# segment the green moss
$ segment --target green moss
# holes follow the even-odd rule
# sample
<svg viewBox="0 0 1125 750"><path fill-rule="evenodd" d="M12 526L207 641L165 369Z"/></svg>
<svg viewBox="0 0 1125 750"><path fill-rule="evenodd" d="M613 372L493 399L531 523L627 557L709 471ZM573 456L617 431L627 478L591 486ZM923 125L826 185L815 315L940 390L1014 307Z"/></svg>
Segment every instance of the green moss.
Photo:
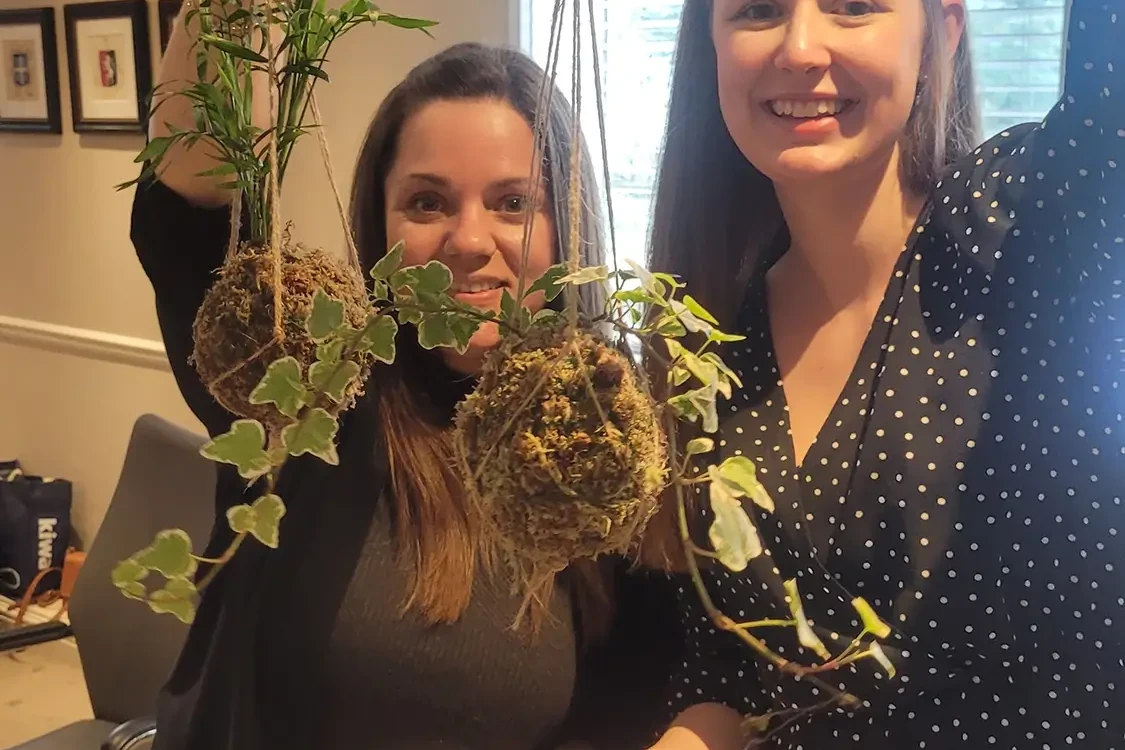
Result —
<svg viewBox="0 0 1125 750"><path fill-rule="evenodd" d="M344 303L346 321L357 328L365 323L369 305L362 277L343 262L321 250L285 243L282 253L282 293L284 342L269 345L274 336L273 254L260 246L242 245L224 265L200 307L194 325L194 348L192 359L198 373L212 395L227 410L240 417L258 420L272 433L290 422L271 405L251 405L249 397L271 362L287 355L296 357L307 377L308 367L316 361L316 345L309 337L304 325L317 289ZM342 408L349 408L359 394L371 362L364 362L361 376L346 394Z"/></svg>
<svg viewBox="0 0 1125 750"><path fill-rule="evenodd" d="M666 446L651 399L641 390L630 362L619 352L589 332L569 332L557 325L536 328L524 339L507 341L489 356L476 390L459 406L456 422L456 443L471 494L478 502L488 535L514 569L520 583L533 589L575 560L633 549L654 511L667 478Z"/></svg>

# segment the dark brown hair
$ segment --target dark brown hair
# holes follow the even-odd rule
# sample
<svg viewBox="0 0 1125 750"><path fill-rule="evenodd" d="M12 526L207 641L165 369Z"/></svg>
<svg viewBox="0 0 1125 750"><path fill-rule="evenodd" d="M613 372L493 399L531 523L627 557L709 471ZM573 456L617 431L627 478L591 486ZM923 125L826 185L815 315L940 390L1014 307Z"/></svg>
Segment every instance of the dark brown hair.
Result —
<svg viewBox="0 0 1125 750"><path fill-rule="evenodd" d="M421 350L413 327L403 326L399 333L397 362L376 367L367 386L379 403L381 433L388 450L396 540L401 559L412 568L412 584L403 609L416 608L428 623L453 622L465 611L478 572L491 570L491 561L454 466L450 429L454 401L465 392L435 381L434 372L445 372L433 353ZM510 104L534 129L539 93L546 74L536 63L518 51L468 43L455 45L418 65L386 97L371 123L358 160L351 198L351 213L357 244L365 272L386 253L385 182L395 160L399 135L412 115L429 103L441 100L493 100ZM573 120L570 106L556 87L545 122L542 157L548 204L556 228L555 249L564 247L570 231L568 195ZM580 237L584 264L602 264L603 246L594 168L588 152L583 146L581 183L584 195ZM593 566L576 566L569 572L585 632L603 629L609 596ZM603 299L596 284L582 286L578 304L583 314L597 314ZM538 622L550 598L533 606L532 620Z"/></svg>
<svg viewBox="0 0 1125 750"><path fill-rule="evenodd" d="M692 295L730 330L736 326L746 281L765 255L786 239L787 229L772 182L743 156L728 131L719 106L716 54L711 34L712 0L685 0L678 34L665 135L659 164L649 238L649 269L678 275ZM951 63L946 55L947 41L941 0L921 0L926 15L917 102L907 122L901 141L903 183L923 194L930 190L946 167L971 151L978 143L978 111L975 96L967 25ZM646 541L645 561L653 563L674 554L667 538L669 524L661 517ZM663 382L663 376L654 372L653 383Z"/></svg>

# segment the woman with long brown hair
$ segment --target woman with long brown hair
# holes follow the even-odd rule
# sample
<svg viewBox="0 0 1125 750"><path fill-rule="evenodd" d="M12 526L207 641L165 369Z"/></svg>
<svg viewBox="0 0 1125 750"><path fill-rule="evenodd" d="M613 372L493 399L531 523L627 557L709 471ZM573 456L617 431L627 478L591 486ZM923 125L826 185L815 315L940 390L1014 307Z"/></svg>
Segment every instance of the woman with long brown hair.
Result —
<svg viewBox="0 0 1125 750"><path fill-rule="evenodd" d="M288 504L279 550L244 544L204 594L184 651L159 700L156 746L162 750L384 750L435 748L549 750L572 740L615 749L640 744L650 735L660 674L660 655L674 653L674 619L646 611L643 621L631 597L645 596L649 585L615 565L567 570L534 614L538 629L511 629L519 604L500 571L490 569L476 519L454 472L450 440L452 408L472 387L483 356L499 339L494 325L477 332L465 354L424 351L409 325L400 330L395 365L377 365L357 406L342 417L339 466L299 459L287 466L278 487ZM368 269L401 239L408 266L438 260L452 269L454 297L483 309L497 309L504 290L516 288L527 216L534 213L527 276L533 279L558 260L558 248L570 231L567 199L571 114L558 94L546 118L543 184L529 185L537 97L545 74L521 53L464 43L419 64L385 99L371 124L357 164L350 211L363 266ZM227 247L230 194L203 173L215 164L205 143L169 152L158 180L142 182L135 195L131 238L155 292L159 322L175 377L190 407L213 436L227 432L234 418L213 399L190 363L193 321ZM181 16L169 43L160 78L171 91L196 77L192 30ZM222 466L216 498L218 524L205 555L212 556L230 542L225 509L245 501L243 482ZM193 123L190 100L175 96L163 100L149 132L155 138ZM584 263L599 263L603 249L595 200L586 200L580 221ZM588 154L582 153L583 186L597 184ZM533 310L544 306L542 294L527 299ZM583 308L596 311L597 299L582 298Z"/></svg>
<svg viewBox="0 0 1125 750"><path fill-rule="evenodd" d="M963 0L685 0L651 238L650 269L677 274L727 329L747 336L724 353L745 385L723 409L718 453L751 458L776 511L748 506L765 550L740 574L710 564L703 577L716 607L738 622L792 619L784 581L797 580L803 611L821 642L837 655L863 627L852 601L862 596L892 629L881 648L896 673L872 658L799 680L757 656L704 612L690 582L679 594L689 643L669 714L680 716L658 747L679 750L742 748L741 715L757 715L754 735L764 747L822 749L1125 747L1125 719L1116 696L1125 681L1123 546L1125 472L1121 393L1125 211L1125 10L1116 0L1072 0L1062 99L1043 121L1012 128L979 145ZM755 630L776 654L807 666L821 662L788 627ZM702 495L695 503L703 529L711 519ZM833 699L837 690L858 698L855 706Z"/></svg>

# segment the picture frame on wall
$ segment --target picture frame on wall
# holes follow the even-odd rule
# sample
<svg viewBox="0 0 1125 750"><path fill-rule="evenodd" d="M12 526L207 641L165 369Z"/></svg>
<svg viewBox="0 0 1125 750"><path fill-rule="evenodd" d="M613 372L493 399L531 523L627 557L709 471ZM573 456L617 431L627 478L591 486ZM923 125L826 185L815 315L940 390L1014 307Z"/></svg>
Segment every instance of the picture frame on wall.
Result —
<svg viewBox="0 0 1125 750"><path fill-rule="evenodd" d="M160 47L161 57L166 50L175 21L183 4L183 0L158 0L157 7L159 31L160 31Z"/></svg>
<svg viewBox="0 0 1125 750"><path fill-rule="evenodd" d="M0 10L0 132L21 132L61 134L62 126L59 77L54 7L10 10Z"/></svg>
<svg viewBox="0 0 1125 750"><path fill-rule="evenodd" d="M76 132L143 132L152 78L151 52L149 38L146 0L111 0L103 2L64 5L64 14L72 108L73 128Z"/></svg>

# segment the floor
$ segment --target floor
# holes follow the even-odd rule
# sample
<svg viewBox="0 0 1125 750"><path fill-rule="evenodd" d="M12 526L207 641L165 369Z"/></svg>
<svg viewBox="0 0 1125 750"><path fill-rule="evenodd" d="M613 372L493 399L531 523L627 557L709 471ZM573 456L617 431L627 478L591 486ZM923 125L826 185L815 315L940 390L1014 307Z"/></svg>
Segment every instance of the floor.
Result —
<svg viewBox="0 0 1125 750"><path fill-rule="evenodd" d="M73 637L34 645L23 649L0 652L0 749L9 748L47 733L75 721L91 718L92 711L85 685L78 653Z"/></svg>

